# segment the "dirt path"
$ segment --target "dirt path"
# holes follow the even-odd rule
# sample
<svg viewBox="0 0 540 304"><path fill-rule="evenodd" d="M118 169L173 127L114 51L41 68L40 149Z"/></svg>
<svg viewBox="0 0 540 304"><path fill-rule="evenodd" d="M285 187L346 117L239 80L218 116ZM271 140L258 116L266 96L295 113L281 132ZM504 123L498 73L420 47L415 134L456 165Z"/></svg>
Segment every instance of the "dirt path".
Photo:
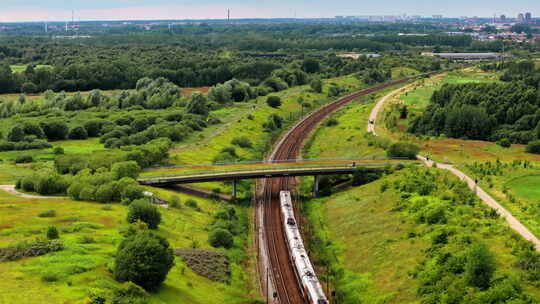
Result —
<svg viewBox="0 0 540 304"><path fill-rule="evenodd" d="M507 210L492 197L480 187L476 184L474 180L458 169L451 165L436 163L437 167L449 171L456 176L467 183L470 189L474 191L479 198L487 205L498 212L501 216L505 218L510 227L526 239L532 242L535 246L537 251L540 251L540 240L526 227ZM386 101L408 87L406 86L388 94L379 100L370 114L368 124L367 131L376 135L375 127L377 116L382 109ZM429 160L422 156L418 155L417 158L423 161L426 166L433 166L433 161Z"/></svg>
<svg viewBox="0 0 540 304"><path fill-rule="evenodd" d="M65 197L44 196L32 195L19 192L15 189L15 185L0 185L0 190L10 193L10 194L24 198L35 199L61 199Z"/></svg>

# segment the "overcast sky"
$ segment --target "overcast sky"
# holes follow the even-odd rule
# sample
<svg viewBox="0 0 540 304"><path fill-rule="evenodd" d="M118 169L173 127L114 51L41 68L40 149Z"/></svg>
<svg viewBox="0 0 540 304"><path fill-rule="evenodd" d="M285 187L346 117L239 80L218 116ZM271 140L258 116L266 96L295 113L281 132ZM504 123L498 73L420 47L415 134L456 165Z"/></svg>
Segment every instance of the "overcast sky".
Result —
<svg viewBox="0 0 540 304"><path fill-rule="evenodd" d="M296 17L333 17L337 15L396 15L401 14L430 16L436 14L441 14L447 16L490 16L504 14L508 16L515 16L520 12L530 11L536 16L540 15L540 0L381 0L271 0L203 0L193 1L171 0L0 0L0 22L23 21L50 21L71 19L71 11L75 10L76 19L87 20L161 19L223 19L226 15L227 8L231 8L232 18L262 18L293 17L296 12Z"/></svg>

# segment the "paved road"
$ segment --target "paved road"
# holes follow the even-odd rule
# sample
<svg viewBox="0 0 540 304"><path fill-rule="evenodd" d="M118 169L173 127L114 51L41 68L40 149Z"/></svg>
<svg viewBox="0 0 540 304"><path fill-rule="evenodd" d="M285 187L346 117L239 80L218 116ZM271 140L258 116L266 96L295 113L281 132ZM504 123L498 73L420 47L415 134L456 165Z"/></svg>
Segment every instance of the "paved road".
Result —
<svg viewBox="0 0 540 304"><path fill-rule="evenodd" d="M480 187L476 184L474 180L458 169L451 165L437 163L437 167L449 171L459 178L466 182L471 190L473 190L484 203L498 212L501 216L505 218L510 227L526 239L532 242L535 246L537 251L540 251L540 240L526 227L492 197ZM396 94L407 88L407 86L394 91L386 95L378 101L370 114L368 124L367 131L376 135L375 126L378 114L382 109L385 102ZM422 156L418 155L417 158L422 161L428 166L432 166L434 161L428 160Z"/></svg>

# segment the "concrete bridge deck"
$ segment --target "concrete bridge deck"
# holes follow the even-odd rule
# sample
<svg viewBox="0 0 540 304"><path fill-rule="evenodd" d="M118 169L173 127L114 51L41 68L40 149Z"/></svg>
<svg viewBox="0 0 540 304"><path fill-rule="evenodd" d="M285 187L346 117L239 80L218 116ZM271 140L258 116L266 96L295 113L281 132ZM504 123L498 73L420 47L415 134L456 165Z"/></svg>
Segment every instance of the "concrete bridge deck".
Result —
<svg viewBox="0 0 540 304"><path fill-rule="evenodd" d="M275 164L270 164L264 167L236 168L233 166L219 166L219 169L200 171L186 170L170 168L164 168L163 173L169 173L150 176L142 176L137 180L141 185L160 186L164 186L174 184L181 184L220 181L234 181L244 179L271 178L276 177L299 176L311 176L341 174L352 174L359 168L363 168L373 170L379 170L389 165L395 165L399 163L410 163L411 161L400 159L365 159L356 161L342 161L338 163L330 163L304 162L300 163L296 162ZM148 172L150 173L160 172L160 170ZM227 168L235 168L230 170Z"/></svg>

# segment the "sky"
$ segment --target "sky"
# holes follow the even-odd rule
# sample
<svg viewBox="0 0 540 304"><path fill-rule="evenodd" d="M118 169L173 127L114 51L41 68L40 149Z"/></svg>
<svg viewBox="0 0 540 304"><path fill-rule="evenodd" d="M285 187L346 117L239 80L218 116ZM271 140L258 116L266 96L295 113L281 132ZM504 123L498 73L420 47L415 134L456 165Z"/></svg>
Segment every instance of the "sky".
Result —
<svg viewBox="0 0 540 304"><path fill-rule="evenodd" d="M29 21L61 21L71 19L71 11L75 10L75 20L119 20L150 19L222 19L226 17L227 9L231 9L231 18L272 18L289 17L308 18L331 17L338 15L417 15L428 16L441 14L445 16L455 17L462 16L476 16L489 17L504 14L508 16L516 16L520 12L532 12L534 16L540 16L540 0L534 0L382 0L244 0L203 0L193 1L171 0L0 0L0 22Z"/></svg>

